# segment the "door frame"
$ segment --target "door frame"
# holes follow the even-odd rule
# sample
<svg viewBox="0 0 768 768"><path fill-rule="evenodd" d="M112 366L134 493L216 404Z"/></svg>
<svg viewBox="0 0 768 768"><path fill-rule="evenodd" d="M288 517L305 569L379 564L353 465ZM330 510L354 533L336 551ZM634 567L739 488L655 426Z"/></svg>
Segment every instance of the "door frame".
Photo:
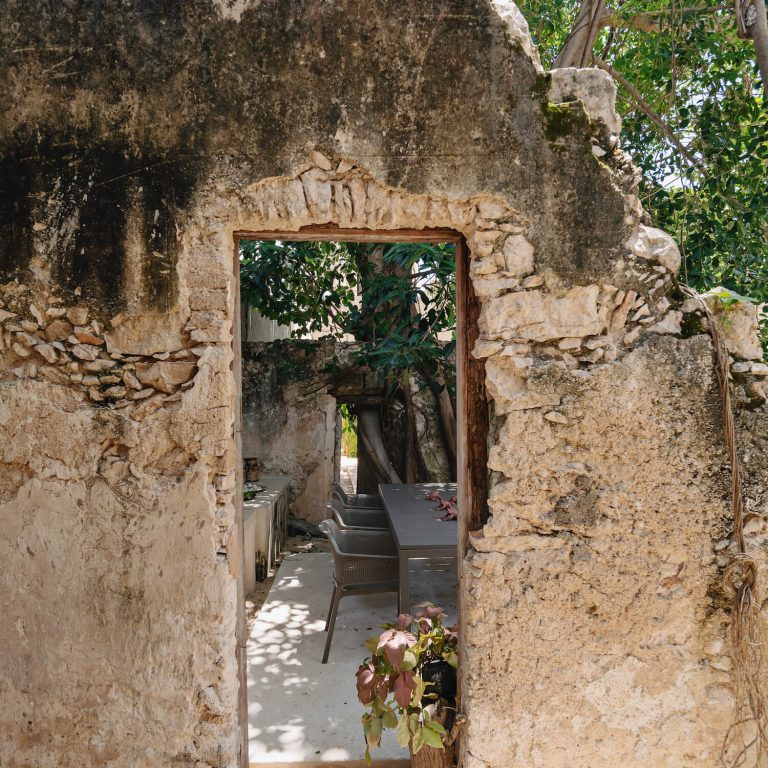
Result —
<svg viewBox="0 0 768 768"><path fill-rule="evenodd" d="M235 302L233 317L234 373L237 390L237 413L235 419L235 438L237 457L236 523L239 530L240 566L238 577L238 613L237 630L238 670L240 683L239 720L242 731L241 768L248 768L247 672L245 651L247 640L243 583L243 569L244 539L242 497L242 403L241 310L239 267L239 240L261 240L402 243L453 243L456 249L456 352L457 494L459 514L458 533L458 619L460 627L465 625L466 609L461 598L464 584L463 559L469 547L469 534L479 531L488 519L488 448L489 410L485 384L485 361L471 356L479 334L478 320L481 306L473 288L469 272L469 253L464 236L455 230L444 228L404 229L360 229L321 225L303 227L298 230L238 230L233 233L234 242ZM462 671L463 647L461 632L459 638L459 670ZM457 708L460 709L461 675Z"/></svg>

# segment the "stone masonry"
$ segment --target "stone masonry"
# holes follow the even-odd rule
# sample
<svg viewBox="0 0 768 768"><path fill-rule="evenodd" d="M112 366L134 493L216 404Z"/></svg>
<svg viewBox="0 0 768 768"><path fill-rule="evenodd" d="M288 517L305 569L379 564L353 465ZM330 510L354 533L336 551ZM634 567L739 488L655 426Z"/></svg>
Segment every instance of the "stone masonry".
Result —
<svg viewBox="0 0 768 768"><path fill-rule="evenodd" d="M5 186L0 203L0 591L5 619L0 625L0 765L10 768L244 766L238 641L242 638L234 336L237 233L323 225L359 229L450 228L467 239L472 284L482 306L474 355L485 360L493 417L490 426L491 520L472 536L462 564L462 705L469 719L462 740L464 768L715 767L733 712L729 646L730 595L722 573L734 550L721 407L703 312L676 286L680 255L671 237L652 227L635 196L638 174L620 148L612 85L600 71L543 73L519 10L507 0L244 2L201 0L51 7L36 1L7 4L0 17L5 46L0 55L8 87L0 91L0 167ZM750 546L755 552L766 539L766 373L747 321L730 316L734 400L748 506Z"/></svg>

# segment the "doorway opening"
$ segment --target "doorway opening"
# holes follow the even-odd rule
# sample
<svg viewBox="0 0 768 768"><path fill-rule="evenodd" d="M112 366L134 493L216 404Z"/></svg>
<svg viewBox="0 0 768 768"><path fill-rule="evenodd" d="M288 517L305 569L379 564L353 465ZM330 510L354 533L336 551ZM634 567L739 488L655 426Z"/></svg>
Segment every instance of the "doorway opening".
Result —
<svg viewBox="0 0 768 768"><path fill-rule="evenodd" d="M467 278L467 254L463 239L453 230L372 231L306 227L298 232L243 232L235 235L240 271L240 348L236 349L241 387L244 478L245 590L252 609L246 649L250 765L290 763L359 765L365 749L355 691L355 670L367 653L363 643L384 623L422 602L442 603L452 622L459 621L457 553L465 551L467 531L478 528L485 518L487 413L482 365L469 355L476 336L476 303ZM317 536L317 524L335 513L328 507L337 486L353 506L357 493L364 499L397 485L418 487L423 505L444 532L454 527L452 551L411 552L406 564L406 593L355 595L341 601L328 664L322 664L325 619L332 590L333 557L327 542ZM394 737L383 740L377 760L407 760L408 753L397 746ZM458 520L424 497L438 487ZM264 518L255 524L249 509L260 494L275 498L256 514Z"/></svg>

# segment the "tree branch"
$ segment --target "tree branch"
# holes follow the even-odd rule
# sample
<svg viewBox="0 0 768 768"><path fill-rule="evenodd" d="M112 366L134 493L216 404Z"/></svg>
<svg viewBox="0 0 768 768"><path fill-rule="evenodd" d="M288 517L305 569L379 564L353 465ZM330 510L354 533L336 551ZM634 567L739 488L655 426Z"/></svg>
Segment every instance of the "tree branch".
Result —
<svg viewBox="0 0 768 768"><path fill-rule="evenodd" d="M768 15L765 0L753 0L747 3L736 1L736 11L738 16L740 36L751 39L754 45L758 67L763 85L764 94L768 97Z"/></svg>
<svg viewBox="0 0 768 768"><path fill-rule="evenodd" d="M730 10L731 6L727 5L718 5L703 7L685 7L677 9L667 8L639 13L627 18L622 17L616 13L604 15L599 21L600 27L622 28L633 29L644 32L659 32L662 27L662 22L659 17L669 16L673 14L678 15L706 14Z"/></svg>
<svg viewBox="0 0 768 768"><path fill-rule="evenodd" d="M582 67L587 65L592 55L595 40L600 29L599 20L603 17L605 8L605 0L582 0L581 5L572 29L554 62L553 68Z"/></svg>
<svg viewBox="0 0 768 768"><path fill-rule="evenodd" d="M606 72L628 93L635 107L643 113L658 129L661 133L680 153L692 166L701 168L701 162L680 140L670 128L641 95L637 89L622 75L609 64L593 56L592 61L594 65Z"/></svg>

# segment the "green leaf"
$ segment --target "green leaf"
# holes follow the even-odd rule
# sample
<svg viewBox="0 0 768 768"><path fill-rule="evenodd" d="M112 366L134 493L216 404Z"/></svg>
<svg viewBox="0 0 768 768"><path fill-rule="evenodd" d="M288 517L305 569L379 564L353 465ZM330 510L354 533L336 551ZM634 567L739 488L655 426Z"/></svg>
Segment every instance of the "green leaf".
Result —
<svg viewBox="0 0 768 768"><path fill-rule="evenodd" d="M441 736L446 736L447 734L445 729L443 725L439 722L435 720L430 719L425 722L425 726L429 729L434 731Z"/></svg>
<svg viewBox="0 0 768 768"><path fill-rule="evenodd" d="M396 714L392 708L389 707L384 710L382 717L382 723L384 728L393 729L397 727L399 722Z"/></svg>
<svg viewBox="0 0 768 768"><path fill-rule="evenodd" d="M401 748L408 746L410 739L409 717L407 713L405 713L398 719L396 730L396 738L398 743Z"/></svg>
<svg viewBox="0 0 768 768"><path fill-rule="evenodd" d="M412 750L414 754L419 752L424 745L425 741L425 732L423 728L419 727L413 734L411 745Z"/></svg>
<svg viewBox="0 0 768 768"><path fill-rule="evenodd" d="M413 649L409 649L405 651L402 664L400 665L401 670L406 671L414 669L418 663L418 657L413 651Z"/></svg>
<svg viewBox="0 0 768 768"><path fill-rule="evenodd" d="M367 718L364 714L363 727L366 742L369 747L374 747L379 746L383 729L381 717L368 715Z"/></svg>
<svg viewBox="0 0 768 768"><path fill-rule="evenodd" d="M439 749L443 749L444 747L441 737L441 735L426 724L423 729L423 740L425 744L431 747Z"/></svg>
<svg viewBox="0 0 768 768"><path fill-rule="evenodd" d="M365 647L371 654L376 655L378 650L379 636L370 638L363 643Z"/></svg>

